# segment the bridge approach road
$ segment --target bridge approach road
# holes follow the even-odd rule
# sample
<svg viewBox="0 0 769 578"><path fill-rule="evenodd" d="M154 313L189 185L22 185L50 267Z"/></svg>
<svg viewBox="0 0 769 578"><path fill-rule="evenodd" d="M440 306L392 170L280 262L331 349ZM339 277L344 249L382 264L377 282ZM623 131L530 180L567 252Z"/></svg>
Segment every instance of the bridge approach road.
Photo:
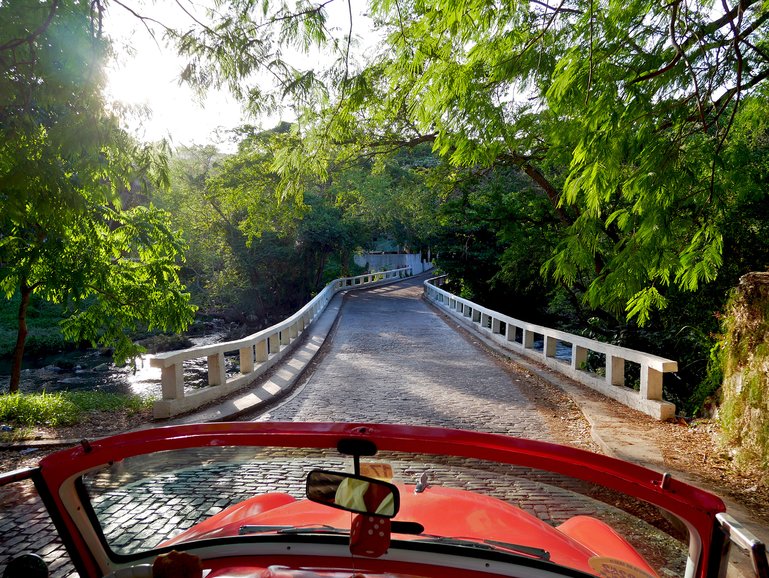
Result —
<svg viewBox="0 0 769 578"><path fill-rule="evenodd" d="M260 420L285 421L336 421L402 423L479 430L549 441L555 440L537 406L524 392L523 387L532 377L524 371L517 370L493 357L474 340L457 331L422 299L422 276L407 281L364 291L351 292L346 297L336 325L325 345L326 349L317 365L289 400L256 418Z"/></svg>

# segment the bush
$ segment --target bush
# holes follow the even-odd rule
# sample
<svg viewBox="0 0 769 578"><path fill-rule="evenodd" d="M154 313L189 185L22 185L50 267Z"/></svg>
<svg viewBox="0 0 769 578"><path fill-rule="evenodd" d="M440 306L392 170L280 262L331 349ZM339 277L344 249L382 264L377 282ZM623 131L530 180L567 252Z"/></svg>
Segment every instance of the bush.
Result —
<svg viewBox="0 0 769 578"><path fill-rule="evenodd" d="M23 394L19 393L7 394L0 396L0 421L13 423L26 426L39 425L54 426L62 426L75 424L79 421L80 409L62 393L43 393L37 394Z"/></svg>
<svg viewBox="0 0 769 578"><path fill-rule="evenodd" d="M721 343L721 356L724 375L720 416L724 437L736 449L736 462L740 468L762 472L765 482L769 482L769 383L767 371L769 361L769 272L756 272L743 276L737 289L732 295L723 323L724 333Z"/></svg>
<svg viewBox="0 0 769 578"><path fill-rule="evenodd" d="M79 422L83 414L97 411L134 413L151 408L154 400L132 395L125 395L92 391L90 392L68 392L25 394L17 393L0 395L0 421L21 426L49 426L53 427L73 425Z"/></svg>

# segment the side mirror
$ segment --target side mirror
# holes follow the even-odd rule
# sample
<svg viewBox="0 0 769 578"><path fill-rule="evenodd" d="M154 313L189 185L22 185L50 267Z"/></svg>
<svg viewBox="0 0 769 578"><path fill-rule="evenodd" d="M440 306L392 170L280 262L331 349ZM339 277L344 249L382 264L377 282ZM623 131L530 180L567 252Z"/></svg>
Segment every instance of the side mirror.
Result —
<svg viewBox="0 0 769 578"><path fill-rule="evenodd" d="M393 518L399 510L399 491L395 485L376 479L348 473L319 470L313 470L308 474L306 482L306 495L309 500L332 507L356 513L374 515L386 518Z"/></svg>

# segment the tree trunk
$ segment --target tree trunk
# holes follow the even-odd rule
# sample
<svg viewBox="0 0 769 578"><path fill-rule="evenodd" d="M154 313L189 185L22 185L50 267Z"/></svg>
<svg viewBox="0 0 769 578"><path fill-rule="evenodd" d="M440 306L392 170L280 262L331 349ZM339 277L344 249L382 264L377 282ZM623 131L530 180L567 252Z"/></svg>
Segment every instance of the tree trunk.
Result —
<svg viewBox="0 0 769 578"><path fill-rule="evenodd" d="M327 261L327 257L326 253L322 253L320 259L318 267L316 273L315 287L319 286L322 280L326 262Z"/></svg>
<svg viewBox="0 0 769 578"><path fill-rule="evenodd" d="M350 263L349 250L345 248L340 251L341 272L341 276L346 277L344 276L349 276L350 270Z"/></svg>
<svg viewBox="0 0 769 578"><path fill-rule="evenodd" d="M28 332L26 321L27 311L33 289L26 282L22 282L20 289L21 293L21 302L19 308L17 341L13 353L11 375L9 389L9 393L15 393L19 391L20 379L25 343Z"/></svg>

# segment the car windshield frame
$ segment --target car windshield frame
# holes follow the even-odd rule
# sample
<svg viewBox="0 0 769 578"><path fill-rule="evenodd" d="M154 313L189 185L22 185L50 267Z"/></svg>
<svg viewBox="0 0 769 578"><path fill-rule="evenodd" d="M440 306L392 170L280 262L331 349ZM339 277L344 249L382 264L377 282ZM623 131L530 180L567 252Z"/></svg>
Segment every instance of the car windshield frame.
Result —
<svg viewBox="0 0 769 578"><path fill-rule="evenodd" d="M343 438L371 441L380 451L411 453L419 446L419 453L437 456L453 456L528 467L564 475L635 497L669 512L686 524L690 537L690 555L694 557L695 570L687 575L703 578L720 559L716 514L726 511L723 502L715 496L661 473L631 463L569 447L495 434L419 426L367 424L253 422L236 422L171 426L133 432L81 444L73 448L49 455L41 461L37 485L56 524L60 534L69 536L66 545L81 576L101 576L106 569L113 568L133 557L116 555L99 539L100 525L88 515L87 499L78 481L85 474L127 458L163 451L204 447L241 446L334 449Z"/></svg>

